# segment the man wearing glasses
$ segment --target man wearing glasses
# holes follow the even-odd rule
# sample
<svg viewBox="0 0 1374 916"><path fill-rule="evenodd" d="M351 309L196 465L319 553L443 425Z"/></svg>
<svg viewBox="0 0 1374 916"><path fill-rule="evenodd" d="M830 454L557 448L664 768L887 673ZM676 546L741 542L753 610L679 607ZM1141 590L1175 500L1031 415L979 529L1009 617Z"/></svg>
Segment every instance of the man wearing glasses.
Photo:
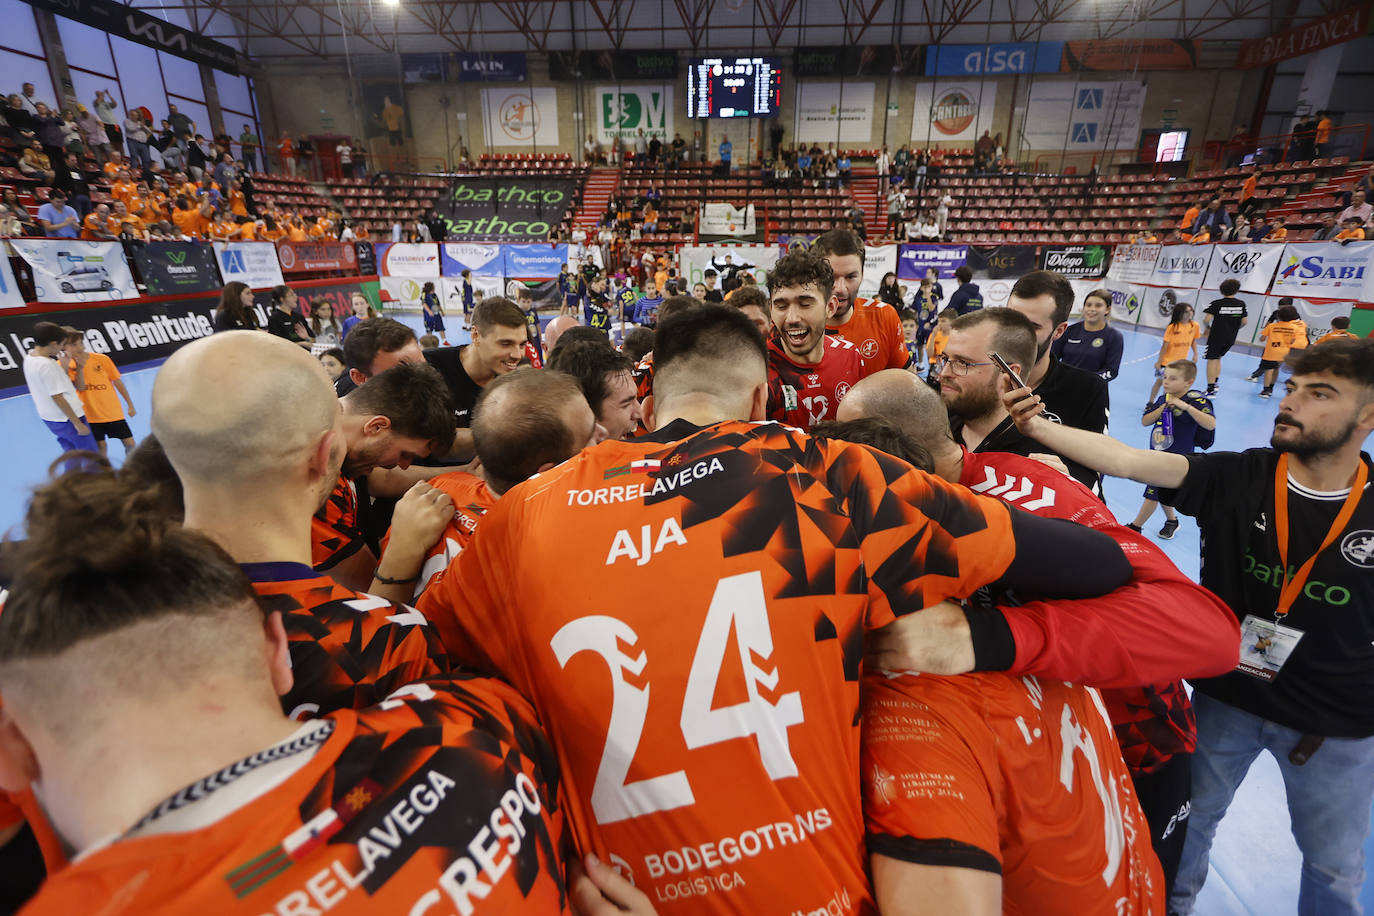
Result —
<svg viewBox="0 0 1374 916"><path fill-rule="evenodd" d="M971 452L1005 452L1027 456L1048 451L1045 447L1019 432L1001 402L1001 372L989 354L999 353L1022 378L1036 362L1037 344L1035 327L1027 317L1010 308L978 310L955 320L943 352L934 363L941 397L949 411L952 431L959 442ZM1073 477L1091 488L1097 480L1095 472L1075 462L1064 460Z"/></svg>

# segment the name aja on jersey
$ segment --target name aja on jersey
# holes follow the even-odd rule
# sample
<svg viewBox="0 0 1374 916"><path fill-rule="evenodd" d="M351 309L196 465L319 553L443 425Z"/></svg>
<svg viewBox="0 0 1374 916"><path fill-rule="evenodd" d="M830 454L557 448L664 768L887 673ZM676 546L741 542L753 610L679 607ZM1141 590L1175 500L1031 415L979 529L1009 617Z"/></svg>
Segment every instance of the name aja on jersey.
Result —
<svg viewBox="0 0 1374 916"><path fill-rule="evenodd" d="M438 810L447 796L457 789L461 798L463 789L446 775L430 768L404 790L378 823L359 836L355 844L340 845L341 850L356 848L363 866L355 874L340 858L314 873L298 888L281 897L266 916L319 916L343 902L352 891L368 883L378 868L393 876L412 854L426 848L430 841L408 842ZM514 856L521 850L528 828L523 819L537 821L542 807L537 788L525 773L516 773L514 787L506 790L481 827L473 835L466 847L467 853L451 862L438 879L438 886L423 893L408 910L409 916L444 916L455 911L463 916L475 913L477 903L485 899L508 873ZM293 858L306 853L343 824L331 809L282 842L282 848ZM399 865L387 862L394 854L404 857ZM382 882L372 882L374 886L363 888L370 893L379 889ZM446 899L451 907L436 910Z"/></svg>

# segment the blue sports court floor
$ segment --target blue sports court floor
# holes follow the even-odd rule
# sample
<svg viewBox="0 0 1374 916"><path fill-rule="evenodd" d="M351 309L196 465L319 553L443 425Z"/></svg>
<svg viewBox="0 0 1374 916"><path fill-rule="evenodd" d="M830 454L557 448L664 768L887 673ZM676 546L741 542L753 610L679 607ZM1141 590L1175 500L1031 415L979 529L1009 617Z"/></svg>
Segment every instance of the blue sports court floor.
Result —
<svg viewBox="0 0 1374 916"><path fill-rule="evenodd" d="M1212 856L1212 872L1195 911L1202 916L1287 916L1296 912L1300 858L1290 833L1282 783L1277 767L1268 755L1260 755L1219 829ZM57 444L36 416L30 399L23 395L0 400L0 467L5 468L5 482L0 487L0 531L10 530L21 520L28 488L43 478L50 462L58 456ZM1258 361L1252 354L1234 351L1223 364L1222 386L1216 401L1218 420L1216 449L1242 449L1266 444L1279 401L1258 399L1258 386L1244 380ZM1152 381L1151 363L1159 348L1159 337L1142 331L1127 331L1122 375L1112 382L1112 435L1128 443L1145 447L1147 433L1138 420ZM1157 542L1183 571L1196 577L1199 546L1197 528L1190 519L1184 517L1174 540ZM129 422L137 438L147 434L150 396L155 368L126 373L125 380L139 413ZM1142 486L1114 479L1107 484L1107 502L1120 520L1129 521L1140 507ZM1374 882L1366 881L1362 898L1366 908L1374 913ZM455 345L468 342L466 333L454 328L448 339ZM1163 521L1161 510L1145 528L1153 536ZM122 446L111 444L112 459L118 464L122 456ZM1366 842L1367 858L1374 857L1374 842ZM420 331L418 315L406 320Z"/></svg>

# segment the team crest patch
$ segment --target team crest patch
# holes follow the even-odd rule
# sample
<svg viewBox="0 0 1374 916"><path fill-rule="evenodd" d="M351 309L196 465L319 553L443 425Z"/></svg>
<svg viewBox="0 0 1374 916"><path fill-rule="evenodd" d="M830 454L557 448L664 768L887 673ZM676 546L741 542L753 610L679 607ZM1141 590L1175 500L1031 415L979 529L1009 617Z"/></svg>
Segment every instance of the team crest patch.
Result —
<svg viewBox="0 0 1374 916"><path fill-rule="evenodd" d="M1368 530L1359 530L1347 534L1342 540L1340 545L1342 554L1352 565L1365 569L1374 568L1374 531Z"/></svg>

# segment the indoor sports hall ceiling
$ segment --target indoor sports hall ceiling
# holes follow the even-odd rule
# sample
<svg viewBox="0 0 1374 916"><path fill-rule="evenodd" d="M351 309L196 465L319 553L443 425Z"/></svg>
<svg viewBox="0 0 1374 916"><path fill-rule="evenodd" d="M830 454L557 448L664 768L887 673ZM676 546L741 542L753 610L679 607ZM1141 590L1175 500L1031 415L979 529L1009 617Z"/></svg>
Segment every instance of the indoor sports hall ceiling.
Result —
<svg viewBox="0 0 1374 916"><path fill-rule="evenodd" d="M252 58L447 51L670 50L693 52L788 49L800 46L875 45L915 46L942 43L1023 42L1110 38L1194 38L1233 50L1240 40L1261 37L1344 8L1350 0L394 0L136 0L130 5L186 25L194 30L240 47Z"/></svg>

